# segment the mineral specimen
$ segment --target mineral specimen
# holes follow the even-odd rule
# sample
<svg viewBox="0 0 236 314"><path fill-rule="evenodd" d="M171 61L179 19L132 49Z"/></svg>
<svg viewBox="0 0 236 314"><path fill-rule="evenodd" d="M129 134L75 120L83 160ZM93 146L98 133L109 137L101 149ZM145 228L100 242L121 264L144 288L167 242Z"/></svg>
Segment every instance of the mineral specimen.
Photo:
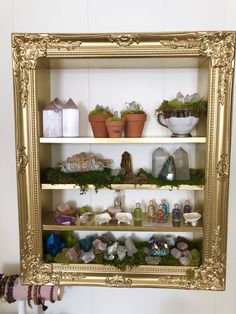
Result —
<svg viewBox="0 0 236 314"><path fill-rule="evenodd" d="M61 165L62 171L66 173L80 172L91 171L100 171L104 170L105 167L109 167L111 164L111 160L98 158L94 155L95 154L82 152L71 157L68 157L66 161L64 161Z"/></svg>

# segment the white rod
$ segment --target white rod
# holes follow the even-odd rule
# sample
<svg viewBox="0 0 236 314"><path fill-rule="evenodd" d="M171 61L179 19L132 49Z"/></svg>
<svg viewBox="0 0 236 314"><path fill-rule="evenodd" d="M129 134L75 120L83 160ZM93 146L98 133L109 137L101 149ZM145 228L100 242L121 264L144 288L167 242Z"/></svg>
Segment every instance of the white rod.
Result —
<svg viewBox="0 0 236 314"><path fill-rule="evenodd" d="M26 314L26 305L24 300L20 300L19 302L18 300L18 314Z"/></svg>

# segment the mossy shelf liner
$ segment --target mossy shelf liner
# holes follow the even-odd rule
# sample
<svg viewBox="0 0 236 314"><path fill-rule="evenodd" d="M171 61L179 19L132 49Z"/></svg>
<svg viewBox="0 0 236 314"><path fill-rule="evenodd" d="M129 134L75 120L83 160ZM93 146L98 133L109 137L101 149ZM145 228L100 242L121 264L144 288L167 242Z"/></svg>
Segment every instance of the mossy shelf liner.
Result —
<svg viewBox="0 0 236 314"><path fill-rule="evenodd" d="M148 245L148 242L144 241L145 242L135 242L135 246L138 251L132 256L127 256L121 261L115 256L114 260L106 260L104 257L104 252L95 252L95 257L94 261L93 261L88 264L93 264L108 265L113 266L122 271L129 270L142 265L147 265L145 258L148 255L144 252ZM71 263L66 256L66 254L71 248L65 248L55 256L53 256L50 254L45 254L44 259L45 263L60 263L69 265ZM199 267L201 263L201 258L199 246L198 244L191 241L186 240L185 238L182 238L183 241L187 242L189 247L188 249L192 251L192 258L189 266L195 267ZM169 254L161 257L159 265L155 266L183 266L180 261L175 258ZM85 264L80 260L77 262L73 262L73 264ZM179 236L178 241L182 239ZM122 245L124 243L118 243Z"/></svg>
<svg viewBox="0 0 236 314"><path fill-rule="evenodd" d="M85 193L88 189L88 185L90 184L94 185L96 193L100 189L107 188L112 189L111 185L114 184L136 184L134 185L151 184L155 185L158 187L168 186L177 187L177 188L181 185L204 185L204 169L190 169L190 180L178 180L172 181L162 180L153 176L150 172L140 168L136 174L130 176L126 176L121 173L114 175L110 168L106 168L102 171L93 171L70 173L66 173L62 172L60 168L49 168L42 171L41 180L42 183L51 184L72 184L80 186L81 193Z"/></svg>

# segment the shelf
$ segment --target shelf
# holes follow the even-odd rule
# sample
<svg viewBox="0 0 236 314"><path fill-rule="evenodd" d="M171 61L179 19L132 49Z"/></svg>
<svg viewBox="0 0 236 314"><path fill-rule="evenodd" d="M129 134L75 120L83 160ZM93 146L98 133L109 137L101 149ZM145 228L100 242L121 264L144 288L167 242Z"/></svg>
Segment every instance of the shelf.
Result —
<svg viewBox="0 0 236 314"><path fill-rule="evenodd" d="M204 185L181 185L178 187L169 185L158 187L156 185L148 184L139 185L131 184L111 184L111 189L114 190L188 190L195 191L193 190L203 191L204 189ZM41 187L44 190L73 190L80 189L80 185L70 184L42 184ZM94 185L88 185L88 189L92 189L91 190L95 189Z"/></svg>
<svg viewBox="0 0 236 314"><path fill-rule="evenodd" d="M174 143L178 144L179 143L206 143L206 137L185 137L180 138L168 137L153 137L131 138L127 138L123 137L119 138L99 138L89 137L67 138L47 138L41 137L40 139L40 143L53 144L61 144L65 143L70 144L157 144L161 143L165 144Z"/></svg>
<svg viewBox="0 0 236 314"><path fill-rule="evenodd" d="M203 231L201 220L197 227L193 227L189 224L186 225L182 219L179 226L172 226L172 214L169 215L166 223L150 223L148 220L147 214L143 214L143 220L142 225L135 225L133 220L130 225L113 223L100 225L95 224L93 217L85 224L81 224L78 216L76 225L70 225L66 226L57 224L52 213L44 216L43 219L43 230L52 231L69 231L73 230L82 231L129 231L152 232L195 232L195 233Z"/></svg>

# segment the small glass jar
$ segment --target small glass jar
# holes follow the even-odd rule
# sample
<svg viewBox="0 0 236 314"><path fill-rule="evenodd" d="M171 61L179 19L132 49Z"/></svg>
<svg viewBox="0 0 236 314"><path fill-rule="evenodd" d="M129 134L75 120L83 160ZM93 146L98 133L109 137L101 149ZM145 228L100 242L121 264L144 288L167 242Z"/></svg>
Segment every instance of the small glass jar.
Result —
<svg viewBox="0 0 236 314"><path fill-rule="evenodd" d="M165 212L166 218L168 216L169 212L169 205L166 199L162 199L162 200L161 204L163 209Z"/></svg>
<svg viewBox="0 0 236 314"><path fill-rule="evenodd" d="M174 207L172 211L172 221L175 222L180 222L181 218L181 211L178 204L176 203L175 202Z"/></svg>
<svg viewBox="0 0 236 314"><path fill-rule="evenodd" d="M186 199L183 209L183 213L191 213L191 209L190 202L187 200Z"/></svg>
<svg viewBox="0 0 236 314"><path fill-rule="evenodd" d="M137 201L136 206L134 210L133 217L134 215L134 221L142 221L142 210L140 206L140 203L138 202Z"/></svg>
<svg viewBox="0 0 236 314"><path fill-rule="evenodd" d="M156 216L156 222L161 223L167 222L166 221L166 217L165 212L162 206L162 204L160 204L157 211Z"/></svg>
<svg viewBox="0 0 236 314"><path fill-rule="evenodd" d="M152 200L150 200L149 203L147 210L147 215L149 220L151 220L155 219L156 212L156 208Z"/></svg>

